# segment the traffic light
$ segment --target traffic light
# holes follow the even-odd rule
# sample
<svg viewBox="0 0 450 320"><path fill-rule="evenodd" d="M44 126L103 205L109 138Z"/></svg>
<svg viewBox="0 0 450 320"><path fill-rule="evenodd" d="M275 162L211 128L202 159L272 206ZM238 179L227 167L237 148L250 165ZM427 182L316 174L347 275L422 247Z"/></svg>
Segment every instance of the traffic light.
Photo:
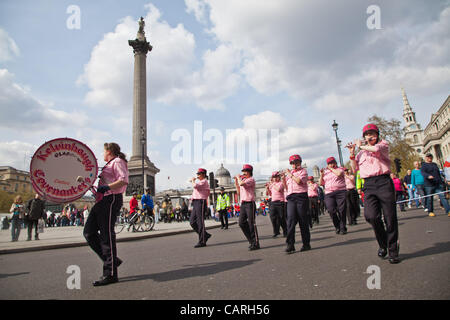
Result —
<svg viewBox="0 0 450 320"><path fill-rule="evenodd" d="M216 179L214 180L215 184L214 182L214 187L217 188L219 187L218 180Z"/></svg>
<svg viewBox="0 0 450 320"><path fill-rule="evenodd" d="M395 158L394 161L396 168L397 175L401 170L401 160L399 158Z"/></svg>
<svg viewBox="0 0 450 320"><path fill-rule="evenodd" d="M209 181L210 187L212 190L215 186L214 185L215 183L214 174L215 173L211 172L209 174Z"/></svg>

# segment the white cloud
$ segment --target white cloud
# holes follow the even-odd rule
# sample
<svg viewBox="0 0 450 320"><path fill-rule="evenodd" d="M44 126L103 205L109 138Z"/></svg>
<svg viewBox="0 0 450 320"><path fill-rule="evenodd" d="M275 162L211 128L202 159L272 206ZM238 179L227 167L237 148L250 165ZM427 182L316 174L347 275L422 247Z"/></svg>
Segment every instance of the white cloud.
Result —
<svg viewBox="0 0 450 320"><path fill-rule="evenodd" d="M22 170L29 171L29 167L31 158L39 146L29 143L15 140L8 142L0 142L0 166L11 166L17 169Z"/></svg>
<svg viewBox="0 0 450 320"><path fill-rule="evenodd" d="M0 126L14 130L21 133L34 131L34 132L50 130L58 128L63 128L69 126L83 126L87 124L88 118L84 112L77 111L69 112L55 109L52 103L43 103L33 96L30 89L20 85L14 82L14 75L5 69L0 69L0 115Z"/></svg>
<svg viewBox="0 0 450 320"><path fill-rule="evenodd" d="M0 29L0 62L4 62L9 61L16 57L20 55L20 51L19 48L14 40L10 37L6 31L1 28Z"/></svg>
<svg viewBox="0 0 450 320"><path fill-rule="evenodd" d="M161 12L154 5L150 4L145 6L149 11L144 18L146 22L146 38L153 46L153 50L147 54L147 68L148 96L156 101L171 105L193 103L204 109L224 109L223 100L229 96L238 88L240 80L239 75L233 72L239 63L239 58L232 48L222 45L214 50L207 50L202 57L203 65L201 69L195 71L195 40L193 34L187 31L181 23L173 27L163 20ZM77 81L79 85L86 84L90 89L85 98L86 103L92 106L106 106L113 107L119 111L125 107L129 108L133 100L133 57L132 50L127 41L135 36L138 28L137 22L132 17L126 17L118 24L113 32L107 33L92 51L90 61L85 65L84 72Z"/></svg>
<svg viewBox="0 0 450 320"><path fill-rule="evenodd" d="M186 12L189 13L194 13L195 16L198 22L203 23L205 23L206 5L206 3L202 0L185 0L186 8Z"/></svg>

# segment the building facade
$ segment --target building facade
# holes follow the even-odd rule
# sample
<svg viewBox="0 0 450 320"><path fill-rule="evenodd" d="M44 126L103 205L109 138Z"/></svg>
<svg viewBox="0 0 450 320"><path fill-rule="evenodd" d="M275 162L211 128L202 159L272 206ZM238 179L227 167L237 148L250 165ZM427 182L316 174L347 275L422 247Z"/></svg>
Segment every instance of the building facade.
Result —
<svg viewBox="0 0 450 320"><path fill-rule="evenodd" d="M423 142L424 154L432 153L433 157L433 161L435 162L442 168L447 158L450 157L450 97L449 95L439 110L431 115L431 120L424 130L424 138Z"/></svg>
<svg viewBox="0 0 450 320"><path fill-rule="evenodd" d="M11 193L30 193L34 192L29 175L29 172L16 169L12 167L8 166L0 166L0 190L5 191Z"/></svg>

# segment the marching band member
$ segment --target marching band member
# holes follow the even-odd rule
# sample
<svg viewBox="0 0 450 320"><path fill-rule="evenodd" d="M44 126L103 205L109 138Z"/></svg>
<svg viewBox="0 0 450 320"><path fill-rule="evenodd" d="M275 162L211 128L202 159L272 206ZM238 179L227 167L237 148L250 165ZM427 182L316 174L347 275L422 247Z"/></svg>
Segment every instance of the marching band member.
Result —
<svg viewBox="0 0 450 320"><path fill-rule="evenodd" d="M347 233L346 224L346 187L344 173L344 168L338 168L336 160L333 156L327 159L327 168L321 169L320 174L319 183L325 187L325 204L332 220L337 234L343 235Z"/></svg>
<svg viewBox="0 0 450 320"><path fill-rule="evenodd" d="M235 184L240 196L241 204L239 219L239 225L250 244L249 250L256 250L260 249L259 239L256 225L255 212L256 214L255 199L255 181L253 177L253 167L246 163L242 168L243 176L237 175L235 177Z"/></svg>
<svg viewBox="0 0 450 320"><path fill-rule="evenodd" d="M287 235L286 220L284 219L285 203L285 191L283 182L281 182L280 173L276 171L272 173L271 182L266 185L266 191L267 195L271 196L270 209L270 216L273 227L274 232L273 237L277 237L280 233L280 225L283 231L283 235L286 236Z"/></svg>
<svg viewBox="0 0 450 320"><path fill-rule="evenodd" d="M314 182L314 177L309 175L308 180L308 192L309 204L309 208L313 222L317 223L318 225L319 221L319 211L318 188L319 188L318 184Z"/></svg>
<svg viewBox="0 0 450 320"><path fill-rule="evenodd" d="M355 176L352 174L348 168L345 168L345 179L346 187L347 191L346 196L347 207L349 215L349 225L357 225L357 217L360 211L359 202L359 198L358 193L356 190Z"/></svg>
<svg viewBox="0 0 450 320"><path fill-rule="evenodd" d="M114 225L122 207L123 201L122 195L125 191L128 183L128 170L126 156L120 150L120 146L115 143L104 143L104 161L107 162L101 171L97 192L98 193L104 194L103 198L92 207L84 227L83 234L92 250L97 253L104 263L103 268L103 275L100 280L94 282L93 286L101 286L113 283L118 282L118 275L117 268L123 262L117 257L116 238L114 230Z"/></svg>
<svg viewBox="0 0 450 320"><path fill-rule="evenodd" d="M392 264L399 263L399 244L398 239L399 235L394 184L390 178L390 168L389 147L388 143L380 138L380 133L378 127L373 124L367 124L363 129L363 136L365 143L358 139L347 145L350 151L350 155L351 165L354 172L360 169L360 175L364 182L364 215L366 219L373 227L379 247L378 256L383 259L387 254L389 249L389 262ZM355 148L358 147L361 151L355 156ZM385 228L382 218L382 214L384 216Z"/></svg>
<svg viewBox="0 0 450 320"><path fill-rule="evenodd" d="M211 234L207 233L205 227L205 216L207 212L207 200L209 196L210 192L210 187L206 178L207 174L206 169L200 168L197 172L197 177L192 178L191 181L193 187L192 202L192 212L190 218L190 224L193 229L199 236L199 242L193 247L197 248L201 247L205 247L207 241L211 236Z"/></svg>
<svg viewBox="0 0 450 320"><path fill-rule="evenodd" d="M310 236L308 212L308 206L309 206L307 190L307 173L305 169L301 167L302 158L298 155L293 155L289 158L289 162L292 166L292 170L286 169L283 175L283 181L284 185L287 190L287 240L286 238L287 247L285 251L290 254L295 252L295 229L297 222L299 222L303 245L300 251L306 251L311 249L310 242Z"/></svg>

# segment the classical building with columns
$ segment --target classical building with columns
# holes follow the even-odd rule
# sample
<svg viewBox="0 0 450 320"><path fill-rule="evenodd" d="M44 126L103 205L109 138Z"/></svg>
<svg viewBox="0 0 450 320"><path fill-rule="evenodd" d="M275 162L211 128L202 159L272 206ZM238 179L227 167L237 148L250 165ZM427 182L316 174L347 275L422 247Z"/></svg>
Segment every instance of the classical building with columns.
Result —
<svg viewBox="0 0 450 320"><path fill-rule="evenodd" d="M424 137L423 142L424 154L432 153L433 157L433 161L441 168L443 168L444 163L449 156L450 158L450 94L441 107L437 111L431 115L431 120L424 130Z"/></svg>

